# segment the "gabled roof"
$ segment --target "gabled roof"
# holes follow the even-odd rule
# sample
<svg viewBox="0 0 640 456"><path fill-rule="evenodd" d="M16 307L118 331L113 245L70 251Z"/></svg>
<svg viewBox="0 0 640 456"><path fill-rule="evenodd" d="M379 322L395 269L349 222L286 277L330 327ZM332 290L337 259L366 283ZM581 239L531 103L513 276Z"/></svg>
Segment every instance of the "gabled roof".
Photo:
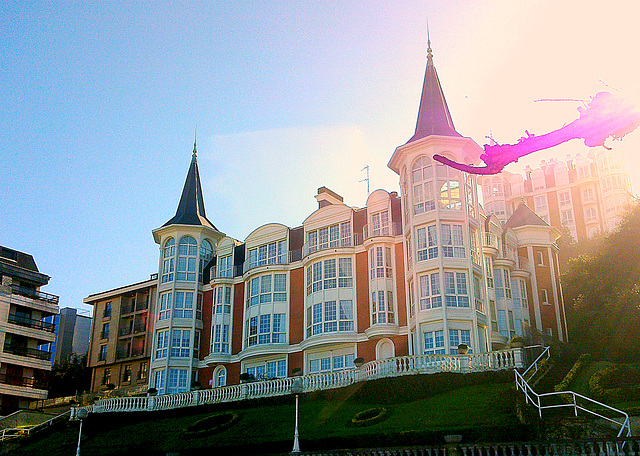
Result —
<svg viewBox="0 0 640 456"><path fill-rule="evenodd" d="M414 135L409 139L408 143L433 135L462 137L455 129L433 61L433 56L431 50L429 40L428 47L427 65L423 85L416 127Z"/></svg>
<svg viewBox="0 0 640 456"><path fill-rule="evenodd" d="M194 140L194 147L192 159L187 175L179 204L175 216L162 226L175 225L183 225L206 226L218 231L216 227L207 219L206 214L198 168L196 144Z"/></svg>
<svg viewBox="0 0 640 456"><path fill-rule="evenodd" d="M524 203L520 203L518 207L504 225L505 230L509 228L514 228L524 226L544 226L548 227L549 225Z"/></svg>

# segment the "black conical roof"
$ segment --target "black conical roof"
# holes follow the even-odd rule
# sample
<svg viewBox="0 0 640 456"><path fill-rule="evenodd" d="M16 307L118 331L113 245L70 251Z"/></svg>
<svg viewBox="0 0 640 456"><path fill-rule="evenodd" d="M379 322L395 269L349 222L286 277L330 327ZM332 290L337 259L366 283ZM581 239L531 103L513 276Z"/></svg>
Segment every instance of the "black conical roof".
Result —
<svg viewBox="0 0 640 456"><path fill-rule="evenodd" d="M162 226L175 225L183 225L206 226L218 231L216 227L207 219L197 162L197 154L194 143L194 151L193 156L185 182L181 197L175 216Z"/></svg>

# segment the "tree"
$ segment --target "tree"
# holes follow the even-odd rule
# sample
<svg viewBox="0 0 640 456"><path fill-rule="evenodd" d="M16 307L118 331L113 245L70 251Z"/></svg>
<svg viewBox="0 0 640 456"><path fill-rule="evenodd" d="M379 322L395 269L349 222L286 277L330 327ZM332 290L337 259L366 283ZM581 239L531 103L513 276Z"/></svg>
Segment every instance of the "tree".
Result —
<svg viewBox="0 0 640 456"><path fill-rule="evenodd" d="M614 232L593 242L581 249L577 245L575 250L584 252L566 260L563 276L563 287L566 306L570 340L581 348L603 358L634 359L640 342L640 263L640 204L634 204Z"/></svg>
<svg viewBox="0 0 640 456"><path fill-rule="evenodd" d="M87 366L87 354L81 356L73 354L68 360L53 365L49 381L49 397L63 397L75 395L84 391L88 391L90 387L91 375L91 370Z"/></svg>

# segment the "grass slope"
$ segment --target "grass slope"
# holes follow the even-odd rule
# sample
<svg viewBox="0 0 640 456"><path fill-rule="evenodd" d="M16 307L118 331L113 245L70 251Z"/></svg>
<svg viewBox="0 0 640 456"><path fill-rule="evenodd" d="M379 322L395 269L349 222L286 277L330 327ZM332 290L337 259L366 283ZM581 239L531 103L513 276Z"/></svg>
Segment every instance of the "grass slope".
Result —
<svg viewBox="0 0 640 456"><path fill-rule="evenodd" d="M302 395L300 399L300 445L303 450L311 450L423 444L442 444L444 434L461 433L465 441L511 440L529 438L527 429L519 424L515 412L515 395L510 371L501 373L420 375L366 382L339 389ZM203 449L218 449L220 454L262 454L291 451L295 413L293 396L287 396L151 413L94 414L84 421L82 453L101 456L126 454L155 455L178 452L182 455L201 454ZM70 423L46 436L36 437L11 455L43 454L49 456L73 454L77 440L78 423ZM233 426L219 433L199 438L185 438L182 431L204 417L223 410L235 411L241 418ZM371 426L357 427L349 423L356 413L378 406L385 406L389 412L384 420Z"/></svg>

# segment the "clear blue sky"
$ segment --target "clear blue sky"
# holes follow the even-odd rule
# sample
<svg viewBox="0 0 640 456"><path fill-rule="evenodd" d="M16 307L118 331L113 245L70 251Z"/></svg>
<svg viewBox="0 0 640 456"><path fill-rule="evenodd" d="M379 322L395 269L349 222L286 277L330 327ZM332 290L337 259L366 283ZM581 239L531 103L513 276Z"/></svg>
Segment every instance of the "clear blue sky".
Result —
<svg viewBox="0 0 640 456"><path fill-rule="evenodd" d="M538 98L586 98L609 85L629 91L638 90L637 30L640 7L629 1L419 1L161 2L3 2L0 8L0 244L33 254L41 271L53 277L45 290L61 296L60 306L81 307L85 296L144 279L157 270L158 250L150 233L174 215L189 163L196 123L200 166L208 217L222 232L241 240L262 223L278 222L297 227L315 208L315 190L323 184L345 197L346 204L363 206L366 196L362 166L371 165L371 188L399 189L396 175L385 167L395 148L408 140L414 129L426 59L426 24L429 20L435 62L457 130L483 144L490 130L500 142L515 142L527 129L540 135L576 118L576 103L533 103ZM621 143L635 174L640 173L637 132ZM559 157L582 150L579 143L555 153Z"/></svg>

